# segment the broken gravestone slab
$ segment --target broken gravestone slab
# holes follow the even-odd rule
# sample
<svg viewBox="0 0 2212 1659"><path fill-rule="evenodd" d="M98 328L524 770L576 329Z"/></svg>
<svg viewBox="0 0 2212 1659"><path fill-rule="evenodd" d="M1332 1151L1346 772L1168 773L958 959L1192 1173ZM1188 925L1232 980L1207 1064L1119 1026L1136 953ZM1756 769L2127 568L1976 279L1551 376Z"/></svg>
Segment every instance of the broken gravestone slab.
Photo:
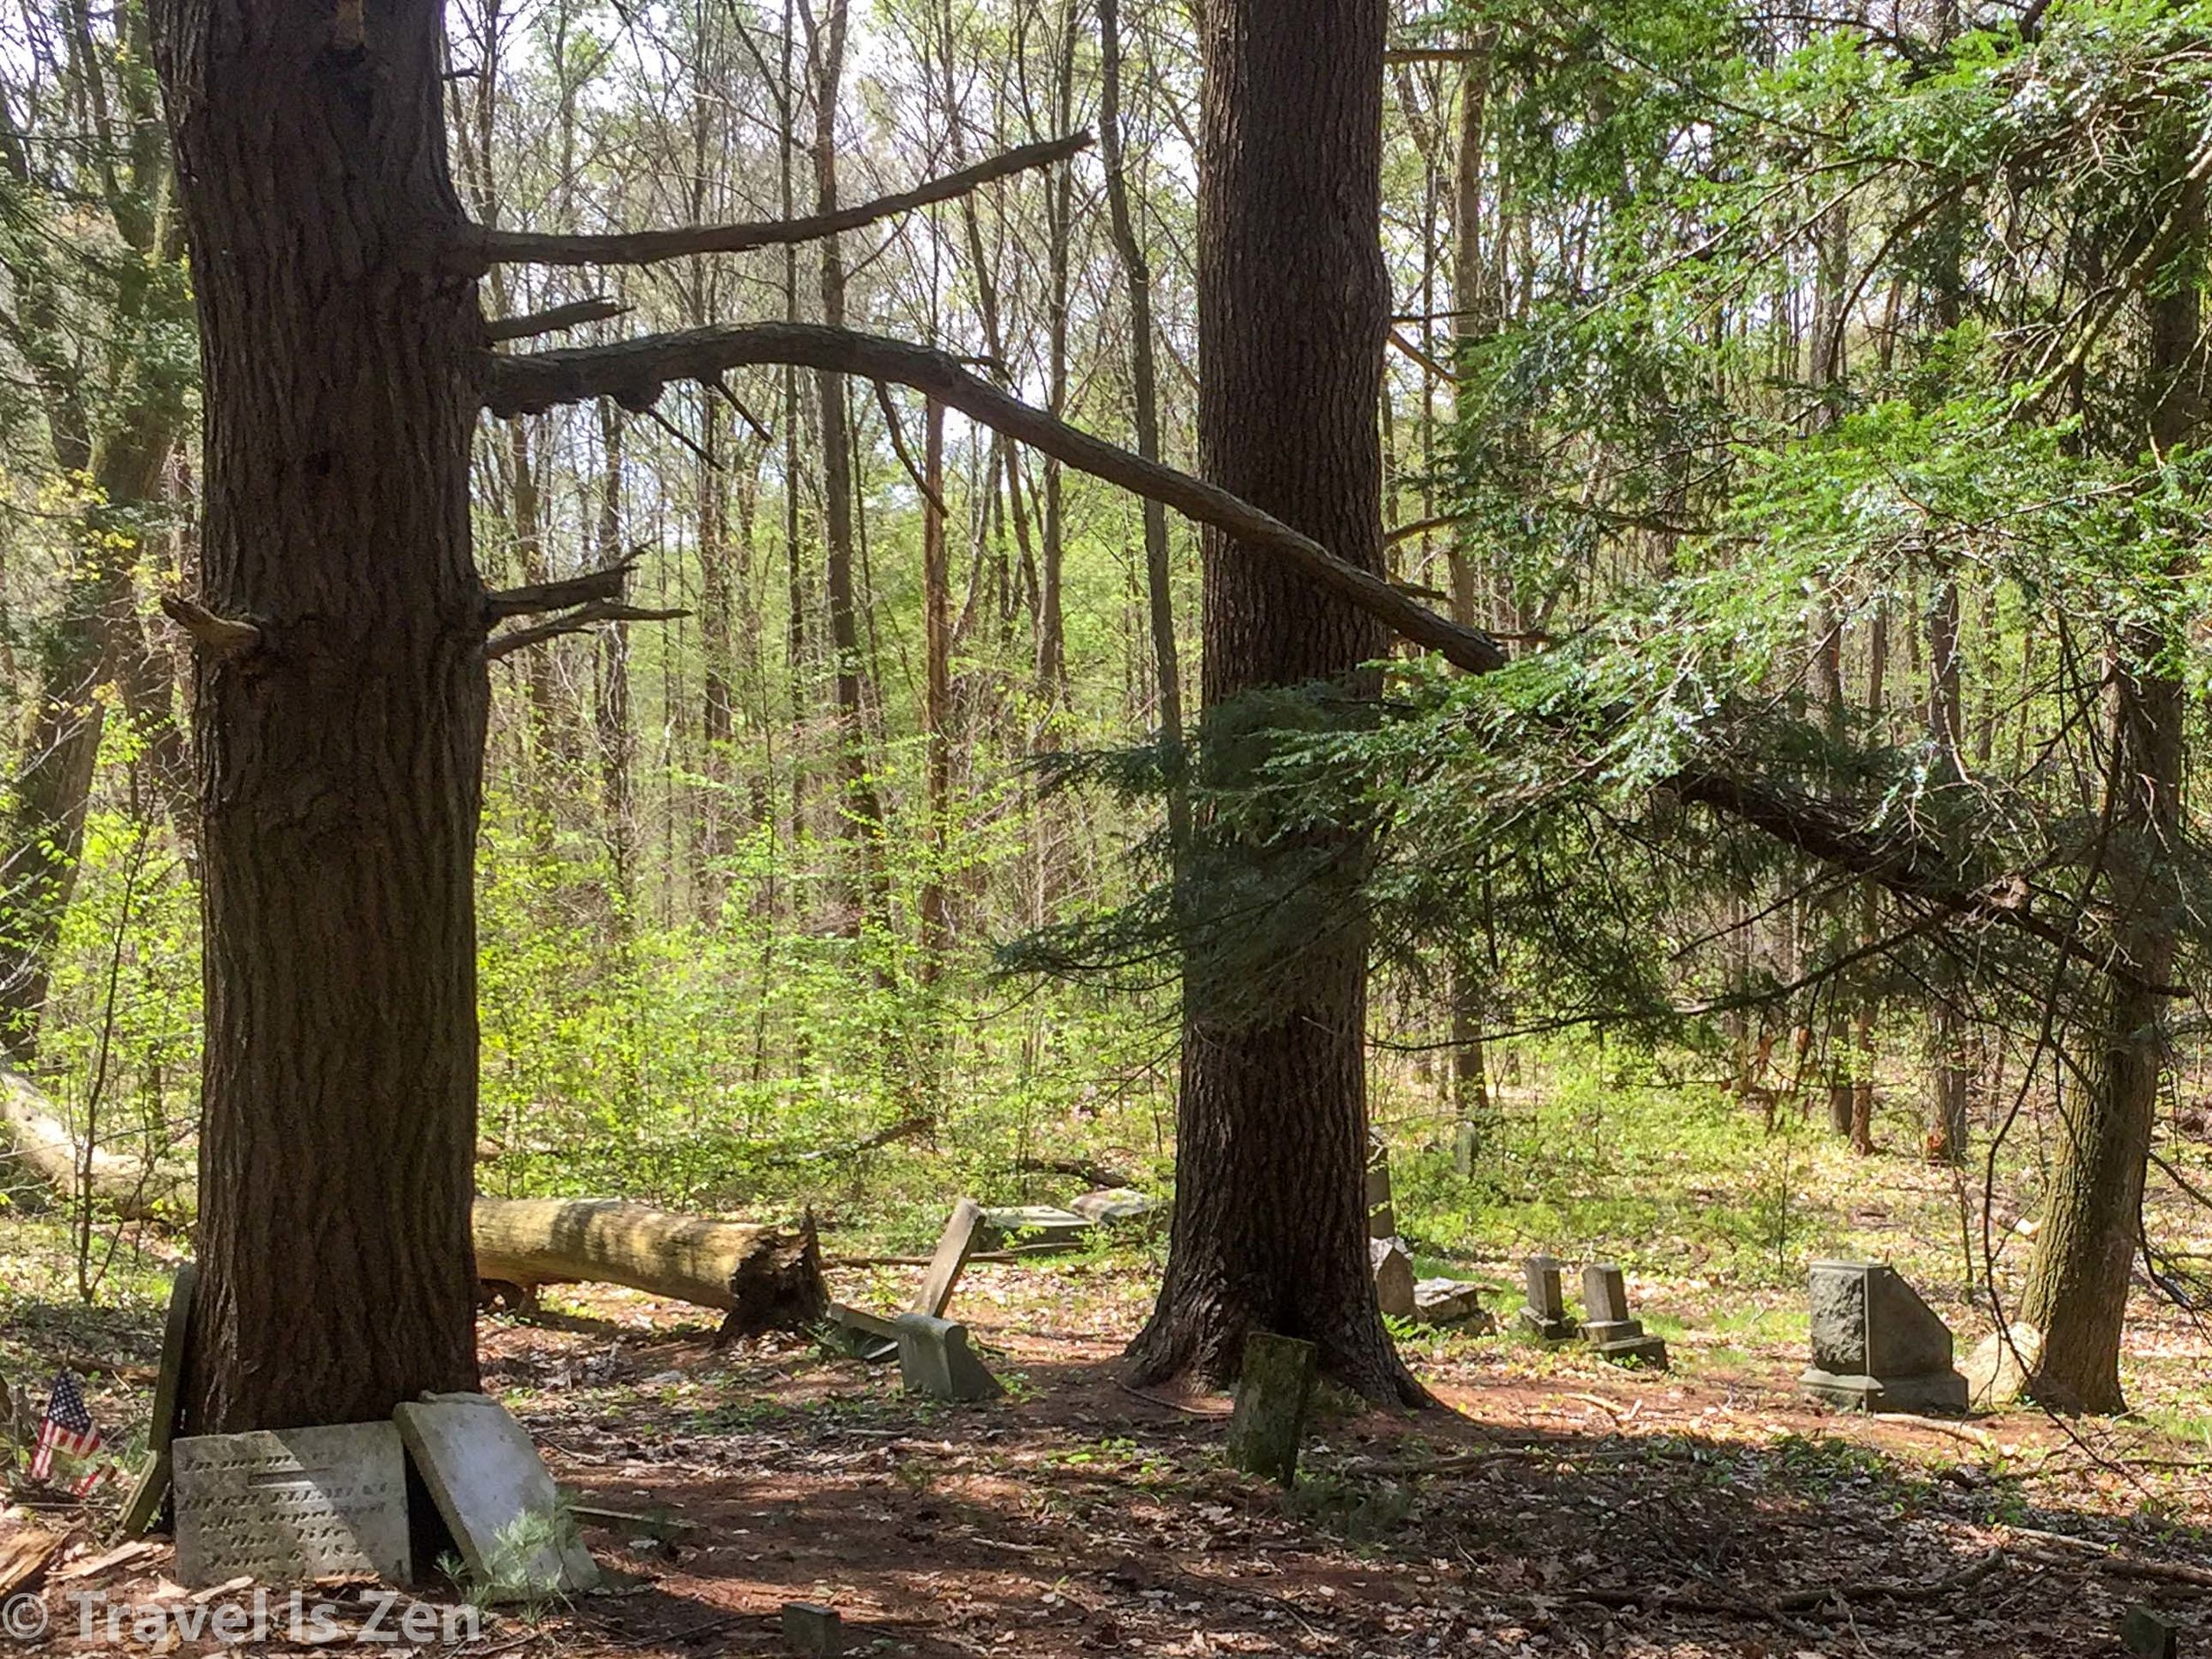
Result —
<svg viewBox="0 0 2212 1659"><path fill-rule="evenodd" d="M1248 1336L1225 1448L1228 1462L1237 1469L1273 1480L1286 1487L1294 1486L1305 1415L1317 1370L1317 1348L1310 1341L1264 1333Z"/></svg>
<svg viewBox="0 0 2212 1659"><path fill-rule="evenodd" d="M1479 1334L1495 1329L1495 1319L1481 1306L1479 1284L1437 1278L1417 1280L1414 1288L1415 1317L1429 1325L1465 1325Z"/></svg>
<svg viewBox="0 0 2212 1659"><path fill-rule="evenodd" d="M1410 1255L1398 1240L1377 1238L1370 1240L1371 1270L1374 1279L1380 1312L1387 1316L1410 1319L1417 1312L1415 1277Z"/></svg>
<svg viewBox="0 0 2212 1659"><path fill-rule="evenodd" d="M1525 1302L1517 1314L1519 1325L1548 1343L1571 1340L1579 1333L1579 1324L1565 1316L1560 1263L1546 1255L1527 1258L1524 1263Z"/></svg>
<svg viewBox="0 0 2212 1659"><path fill-rule="evenodd" d="M969 1197L958 1199L927 1268L912 1311L941 1318L951 1302L955 1288L972 1251L986 1213L982 1206Z"/></svg>
<svg viewBox="0 0 2212 1659"><path fill-rule="evenodd" d="M871 1363L881 1363L897 1356L901 1332L895 1320L833 1302L822 1333L825 1341L852 1358Z"/></svg>
<svg viewBox="0 0 2212 1659"><path fill-rule="evenodd" d="M1098 1225L1127 1225L1161 1217L1166 1207L1164 1201L1128 1187L1096 1189L1075 1198L1068 1207L1071 1211Z"/></svg>
<svg viewBox="0 0 2212 1659"><path fill-rule="evenodd" d="M1871 1411L1964 1410L1968 1404L1967 1379L1953 1368L1954 1342L1948 1327L1904 1280L1887 1264L1818 1260L1809 1269L1812 1363L1800 1381L1804 1392L1839 1406Z"/></svg>
<svg viewBox="0 0 2212 1659"><path fill-rule="evenodd" d="M978 1238L979 1248L1010 1248L1026 1254L1060 1253L1082 1248L1095 1225L1086 1217L1051 1205L996 1207L985 1210Z"/></svg>
<svg viewBox="0 0 2212 1659"><path fill-rule="evenodd" d="M967 1327L958 1323L911 1312L898 1316L892 1323L896 1329L902 1385L906 1392L942 1400L973 1401L995 1398L1003 1393L1002 1386L969 1348Z"/></svg>
<svg viewBox="0 0 2212 1659"><path fill-rule="evenodd" d="M1371 1131L1368 1158L1364 1176L1364 1202L1370 1239L1393 1240L1397 1233L1386 1142Z"/></svg>
<svg viewBox="0 0 2212 1659"><path fill-rule="evenodd" d="M2016 1402L2025 1393L2042 1356L2044 1334L2032 1324L2022 1322L1986 1337L1958 1367L1967 1384L1970 1405L1975 1410L1994 1410Z"/></svg>
<svg viewBox="0 0 2212 1659"><path fill-rule="evenodd" d="M299 1585L325 1577L365 1574L403 1583L412 1573L403 1458L400 1435L389 1421L176 1439L169 1446L175 1496L175 1564L179 1582L196 1590L244 1577L267 1586Z"/></svg>
<svg viewBox="0 0 2212 1659"><path fill-rule="evenodd" d="M394 1417L400 1435L478 1587L488 1601L528 1601L596 1590L600 1584L600 1570L580 1540L549 1472L526 1432L499 1402L480 1394L434 1394L396 1408Z"/></svg>
<svg viewBox="0 0 2212 1659"><path fill-rule="evenodd" d="M1617 1264L1600 1263L1586 1265L1583 1280L1586 1317L1581 1333L1601 1357L1617 1363L1638 1363L1665 1370L1668 1363L1664 1340L1646 1333L1640 1322L1630 1317L1624 1275Z"/></svg>

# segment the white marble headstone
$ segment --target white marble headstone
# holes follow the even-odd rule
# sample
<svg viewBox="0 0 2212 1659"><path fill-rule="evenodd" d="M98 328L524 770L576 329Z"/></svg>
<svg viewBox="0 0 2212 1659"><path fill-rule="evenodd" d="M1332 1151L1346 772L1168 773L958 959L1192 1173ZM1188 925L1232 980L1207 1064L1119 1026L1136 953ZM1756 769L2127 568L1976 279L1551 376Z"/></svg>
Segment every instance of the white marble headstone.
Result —
<svg viewBox="0 0 2212 1659"><path fill-rule="evenodd" d="M556 1486L526 1432L499 1402L481 1394L442 1394L396 1407L394 1417L402 1438L474 1578L489 1599L511 1601L592 1591L600 1586L599 1570L560 1509Z"/></svg>

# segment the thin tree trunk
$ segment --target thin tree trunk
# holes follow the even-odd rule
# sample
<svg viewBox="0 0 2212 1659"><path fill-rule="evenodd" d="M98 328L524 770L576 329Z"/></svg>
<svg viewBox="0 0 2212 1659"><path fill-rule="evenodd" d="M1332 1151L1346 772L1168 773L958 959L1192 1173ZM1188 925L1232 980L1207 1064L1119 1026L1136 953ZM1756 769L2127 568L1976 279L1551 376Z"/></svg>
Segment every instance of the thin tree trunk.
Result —
<svg viewBox="0 0 2212 1659"><path fill-rule="evenodd" d="M1117 0L1098 0L1101 31L1101 137L1110 224L1127 289L1130 311L1130 363L1132 412L1137 453L1149 462L1162 459L1150 273L1131 213L1121 118L1121 54ZM1169 780L1167 809L1171 846L1179 849L1188 841L1188 796L1179 775L1183 761L1183 712L1179 656L1175 631L1170 543L1164 505L1148 496L1141 503L1148 618L1157 688L1157 719Z"/></svg>

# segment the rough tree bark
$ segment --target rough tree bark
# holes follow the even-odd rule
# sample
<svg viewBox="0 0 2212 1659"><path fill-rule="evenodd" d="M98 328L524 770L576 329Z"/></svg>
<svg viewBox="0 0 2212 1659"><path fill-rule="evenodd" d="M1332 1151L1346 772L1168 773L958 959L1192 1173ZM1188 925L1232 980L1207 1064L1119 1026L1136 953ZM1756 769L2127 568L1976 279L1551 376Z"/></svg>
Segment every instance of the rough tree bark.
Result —
<svg viewBox="0 0 2212 1659"><path fill-rule="evenodd" d="M2117 641L2108 694L2103 893L2114 918L2116 949L2135 977L2096 976L2085 1000L2084 1079L2062 1102L2060 1145L2023 1302L2023 1318L2044 1333L2044 1348L2030 1386L2038 1398L2059 1409L2108 1412L2125 1409L2117 1365L2134 1256L2142 1238L2141 1203L2162 1074L2168 1061L2167 997L2154 988L2170 977L2178 953L2187 695L2162 634L2154 626L2130 625ZM2149 351L2145 436L2156 455L2194 441L2204 422L2206 371L2200 342L2207 213L2205 180L2195 169L2181 179L2172 227L2177 254L2148 305ZM2178 581L2188 572L2177 565L2167 573Z"/></svg>
<svg viewBox="0 0 2212 1659"><path fill-rule="evenodd" d="M1216 0L1206 8L1199 237L1202 469L1209 479L1310 534L1356 565L1381 569L1381 465L1377 421L1388 293L1378 243L1384 9L1373 0ZM1303 955L1294 1007L1255 1019L1240 1014L1202 964L1187 964L1177 1199L1167 1271L1153 1318L1131 1348L1135 1375L1150 1380L1188 1371L1217 1382L1234 1375L1248 1333L1266 1330L1314 1340L1325 1371L1373 1400L1423 1399L1383 1330L1369 1266L1363 1205L1365 937L1348 926ZM1203 706L1210 714L1252 689L1328 680L1356 687L1386 638L1372 618L1300 580L1278 560L1215 532L1205 541Z"/></svg>
<svg viewBox="0 0 2212 1659"><path fill-rule="evenodd" d="M218 0L156 0L156 44L192 250L204 372L204 603L258 630L242 644L204 630L196 663L196 726L204 826L206 1033L200 1170L199 1287L185 1402L197 1433L375 1418L425 1390L473 1388L475 1274L469 1227L478 1064L472 866L488 706L484 591L472 564L467 474L483 326L472 279L441 256L439 231L458 222L440 106L442 9L431 0L310 7Z"/></svg>

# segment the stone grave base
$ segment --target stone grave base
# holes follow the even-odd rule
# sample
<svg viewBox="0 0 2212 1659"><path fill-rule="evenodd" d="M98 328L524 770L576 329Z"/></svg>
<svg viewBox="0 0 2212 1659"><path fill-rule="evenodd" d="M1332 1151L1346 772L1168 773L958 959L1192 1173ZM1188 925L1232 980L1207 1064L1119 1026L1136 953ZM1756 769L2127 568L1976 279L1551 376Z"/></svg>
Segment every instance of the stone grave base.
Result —
<svg viewBox="0 0 2212 1659"><path fill-rule="evenodd" d="M1966 1378L1955 1370L1904 1377L1878 1377L1833 1373L1816 1368L1810 1368L1801 1377L1801 1388L1811 1396L1847 1409L1916 1413L1934 1410L1965 1412L1969 1403Z"/></svg>

